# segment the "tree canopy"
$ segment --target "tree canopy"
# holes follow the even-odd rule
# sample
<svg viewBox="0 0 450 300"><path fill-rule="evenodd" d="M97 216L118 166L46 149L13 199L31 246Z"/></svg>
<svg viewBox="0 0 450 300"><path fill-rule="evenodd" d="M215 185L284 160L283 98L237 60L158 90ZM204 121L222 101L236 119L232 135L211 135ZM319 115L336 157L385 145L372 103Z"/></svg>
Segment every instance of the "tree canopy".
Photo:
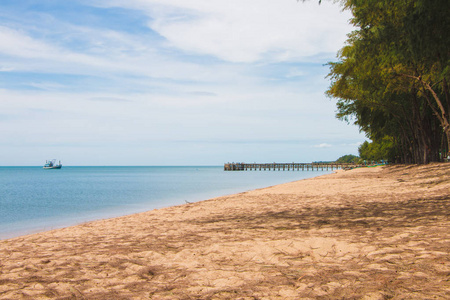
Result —
<svg viewBox="0 0 450 300"><path fill-rule="evenodd" d="M450 0L341 0L343 7L353 13L352 24L357 28L348 37L347 44L338 52L338 61L329 63L331 84L327 92L329 96L337 98L338 118L358 125L374 143L372 150L377 148L382 149L386 159L407 163L425 163L442 160L448 154L450 147L450 97L448 87L450 76L450 24L448 16L450 9Z"/></svg>
<svg viewBox="0 0 450 300"><path fill-rule="evenodd" d="M336 160L336 163L350 163L357 162L359 161L359 157L355 155L349 154L347 155L342 156Z"/></svg>

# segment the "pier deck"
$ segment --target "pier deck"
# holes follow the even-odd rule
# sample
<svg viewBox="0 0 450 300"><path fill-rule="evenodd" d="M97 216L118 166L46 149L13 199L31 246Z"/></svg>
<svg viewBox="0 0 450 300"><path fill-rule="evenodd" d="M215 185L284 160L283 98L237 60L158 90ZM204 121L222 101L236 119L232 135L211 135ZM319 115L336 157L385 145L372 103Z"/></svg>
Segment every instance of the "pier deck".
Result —
<svg viewBox="0 0 450 300"><path fill-rule="evenodd" d="M299 171L328 170L343 169L359 167L366 166L352 163L345 163L323 162L314 162L312 163L228 163L224 164L224 171L267 171L275 170L282 171Z"/></svg>

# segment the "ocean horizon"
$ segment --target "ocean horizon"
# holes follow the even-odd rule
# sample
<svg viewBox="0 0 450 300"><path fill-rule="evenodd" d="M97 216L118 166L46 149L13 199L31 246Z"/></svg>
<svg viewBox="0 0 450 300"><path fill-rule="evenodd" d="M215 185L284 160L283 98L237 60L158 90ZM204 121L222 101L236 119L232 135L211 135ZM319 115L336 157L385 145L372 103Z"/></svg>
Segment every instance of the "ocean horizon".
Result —
<svg viewBox="0 0 450 300"><path fill-rule="evenodd" d="M58 170L46 170L39 166L1 166L0 171L0 240L74 225L95 220L116 217L166 207L205 200L212 198L318 176L333 172L331 171L237 171L227 172L223 170L223 166L64 166Z"/></svg>

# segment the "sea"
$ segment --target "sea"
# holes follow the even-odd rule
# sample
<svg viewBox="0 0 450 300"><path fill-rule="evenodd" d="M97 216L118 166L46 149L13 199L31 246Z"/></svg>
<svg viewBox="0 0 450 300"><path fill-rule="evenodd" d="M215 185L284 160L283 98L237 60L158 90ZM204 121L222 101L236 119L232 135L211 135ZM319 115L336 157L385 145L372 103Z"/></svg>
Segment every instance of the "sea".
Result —
<svg viewBox="0 0 450 300"><path fill-rule="evenodd" d="M111 167L90 167L65 166L58 170L46 170L41 167L0 167L0 239L6 239L28 234L74 225L90 221L121 216L171 206L184 204L265 187L322 175L332 171L224 171L222 166L189 166Z"/></svg>

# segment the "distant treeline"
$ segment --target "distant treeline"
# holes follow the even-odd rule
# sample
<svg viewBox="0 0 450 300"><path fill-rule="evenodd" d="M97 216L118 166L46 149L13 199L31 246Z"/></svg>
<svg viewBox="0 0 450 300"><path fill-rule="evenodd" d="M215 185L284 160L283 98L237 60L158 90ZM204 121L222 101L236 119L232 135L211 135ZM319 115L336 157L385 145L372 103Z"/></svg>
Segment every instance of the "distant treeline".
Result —
<svg viewBox="0 0 450 300"><path fill-rule="evenodd" d="M331 84L327 92L329 96L337 98L338 118L358 125L373 142L361 145L360 150L373 153L381 153L382 158L393 162L408 163L425 163L442 160L449 155L450 145L450 97L448 84L450 79L450 0L341 0L343 7L353 13L352 24L357 28L349 36L346 44L338 54L338 61L329 63Z"/></svg>
<svg viewBox="0 0 450 300"><path fill-rule="evenodd" d="M357 156L349 154L350 155L346 155L342 156L335 161L337 163L359 163L361 159Z"/></svg>

